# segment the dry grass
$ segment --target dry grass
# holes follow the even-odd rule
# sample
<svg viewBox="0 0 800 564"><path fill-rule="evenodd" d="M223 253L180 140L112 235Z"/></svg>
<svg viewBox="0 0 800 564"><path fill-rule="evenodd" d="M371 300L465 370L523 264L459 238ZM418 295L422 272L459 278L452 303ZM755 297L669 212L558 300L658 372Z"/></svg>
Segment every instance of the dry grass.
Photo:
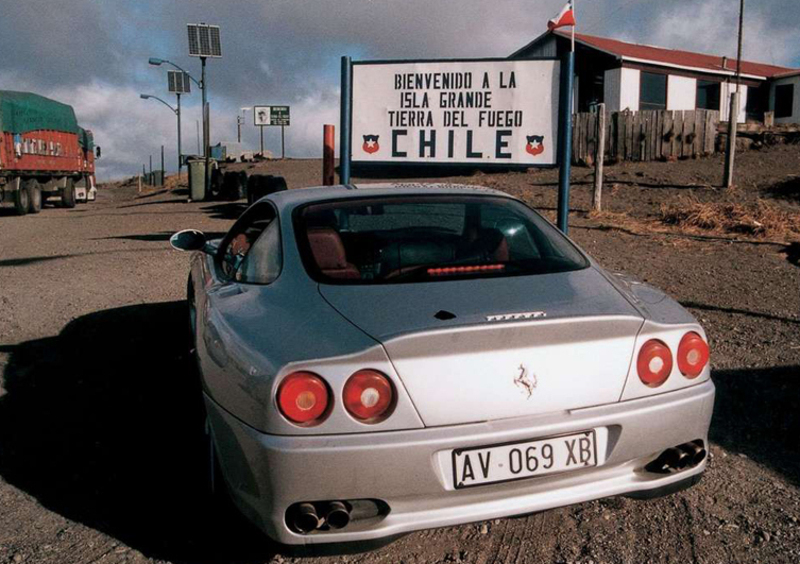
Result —
<svg viewBox="0 0 800 564"><path fill-rule="evenodd" d="M713 202L701 202L694 197L686 197L674 203L662 204L659 219L664 223L675 226L708 232L744 235L754 237L793 238L800 233L800 214L787 211L774 204L761 200L751 204L743 204L731 201Z"/></svg>

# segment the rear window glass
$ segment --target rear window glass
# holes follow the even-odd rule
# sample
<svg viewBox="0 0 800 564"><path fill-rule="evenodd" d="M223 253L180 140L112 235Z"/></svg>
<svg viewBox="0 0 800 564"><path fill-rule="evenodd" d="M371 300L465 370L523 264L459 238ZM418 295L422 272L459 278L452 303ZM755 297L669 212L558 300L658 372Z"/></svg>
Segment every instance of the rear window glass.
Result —
<svg viewBox="0 0 800 564"><path fill-rule="evenodd" d="M379 284L544 274L577 270L587 267L588 263L578 250L549 223L522 203L501 197L457 197L422 196L340 200L302 207L296 216L295 229L306 269L312 278L320 282L340 284Z"/></svg>

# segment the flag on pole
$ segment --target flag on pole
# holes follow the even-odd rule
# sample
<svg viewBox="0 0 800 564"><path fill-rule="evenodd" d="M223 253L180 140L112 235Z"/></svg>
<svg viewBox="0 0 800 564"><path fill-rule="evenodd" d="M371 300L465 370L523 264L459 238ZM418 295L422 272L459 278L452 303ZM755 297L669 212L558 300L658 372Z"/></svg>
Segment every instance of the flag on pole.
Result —
<svg viewBox="0 0 800 564"><path fill-rule="evenodd" d="M556 17L548 21L548 30L552 31L561 27L572 26L576 26L576 21L574 15L574 11L571 3L567 3Z"/></svg>

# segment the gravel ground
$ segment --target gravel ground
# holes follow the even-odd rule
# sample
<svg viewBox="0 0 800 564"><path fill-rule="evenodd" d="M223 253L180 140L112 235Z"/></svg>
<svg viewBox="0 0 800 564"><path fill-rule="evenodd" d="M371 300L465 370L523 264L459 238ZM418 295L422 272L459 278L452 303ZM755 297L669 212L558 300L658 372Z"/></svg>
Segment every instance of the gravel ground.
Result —
<svg viewBox="0 0 800 564"><path fill-rule="evenodd" d="M138 195L131 186L102 189L98 201L72 210L48 208L37 216L16 217L0 210L0 465L0 563L174 562L179 563L343 562L576 562L585 563L748 562L799 562L800 558L800 257L796 241L744 243L615 229L588 216L590 172L576 169L571 236L607 267L632 273L668 291L700 318L709 333L718 395L711 435L713 456L703 481L691 490L650 502L614 498L524 517L414 533L371 551L311 556L276 547L231 511L213 507L199 494L202 459L195 436L196 396L191 363L186 354L184 296L188 257L167 248L171 232L194 226L210 233L223 233L244 207L239 203L185 203L185 191ZM629 164L609 167L608 209L642 220L654 217L660 204L691 194L704 201L720 198L721 161L709 159L676 163ZM747 201L765 197L792 211L800 210L800 146L741 154L738 162L742 176L737 196ZM553 217L555 172L480 174L453 180L490 185L518 194ZM271 173L285 175L291 188L318 183L321 162L288 160L266 164Z"/></svg>

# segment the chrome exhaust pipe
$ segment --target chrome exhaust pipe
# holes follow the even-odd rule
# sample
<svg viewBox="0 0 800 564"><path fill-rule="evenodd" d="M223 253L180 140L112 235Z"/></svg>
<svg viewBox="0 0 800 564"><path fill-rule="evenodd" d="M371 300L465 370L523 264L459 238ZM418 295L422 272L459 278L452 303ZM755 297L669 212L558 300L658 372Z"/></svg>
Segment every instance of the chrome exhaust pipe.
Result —
<svg viewBox="0 0 800 564"><path fill-rule="evenodd" d="M690 458L688 453L676 447L672 447L663 452L664 462L669 469L679 470L685 468L689 462Z"/></svg>
<svg viewBox="0 0 800 564"><path fill-rule="evenodd" d="M331 529L341 529L347 526L350 521L350 510L343 502L337 501L333 501L328 503L325 509L325 521Z"/></svg>
<svg viewBox="0 0 800 564"><path fill-rule="evenodd" d="M695 466L701 463L706 458L707 454L706 450L697 442L690 443L687 443L680 446L681 450L687 453L690 466Z"/></svg>
<svg viewBox="0 0 800 564"><path fill-rule="evenodd" d="M292 513L291 520L292 526L298 531L302 533L307 534L317 529L322 525L322 521L318 515L314 506L310 503L300 503Z"/></svg>

